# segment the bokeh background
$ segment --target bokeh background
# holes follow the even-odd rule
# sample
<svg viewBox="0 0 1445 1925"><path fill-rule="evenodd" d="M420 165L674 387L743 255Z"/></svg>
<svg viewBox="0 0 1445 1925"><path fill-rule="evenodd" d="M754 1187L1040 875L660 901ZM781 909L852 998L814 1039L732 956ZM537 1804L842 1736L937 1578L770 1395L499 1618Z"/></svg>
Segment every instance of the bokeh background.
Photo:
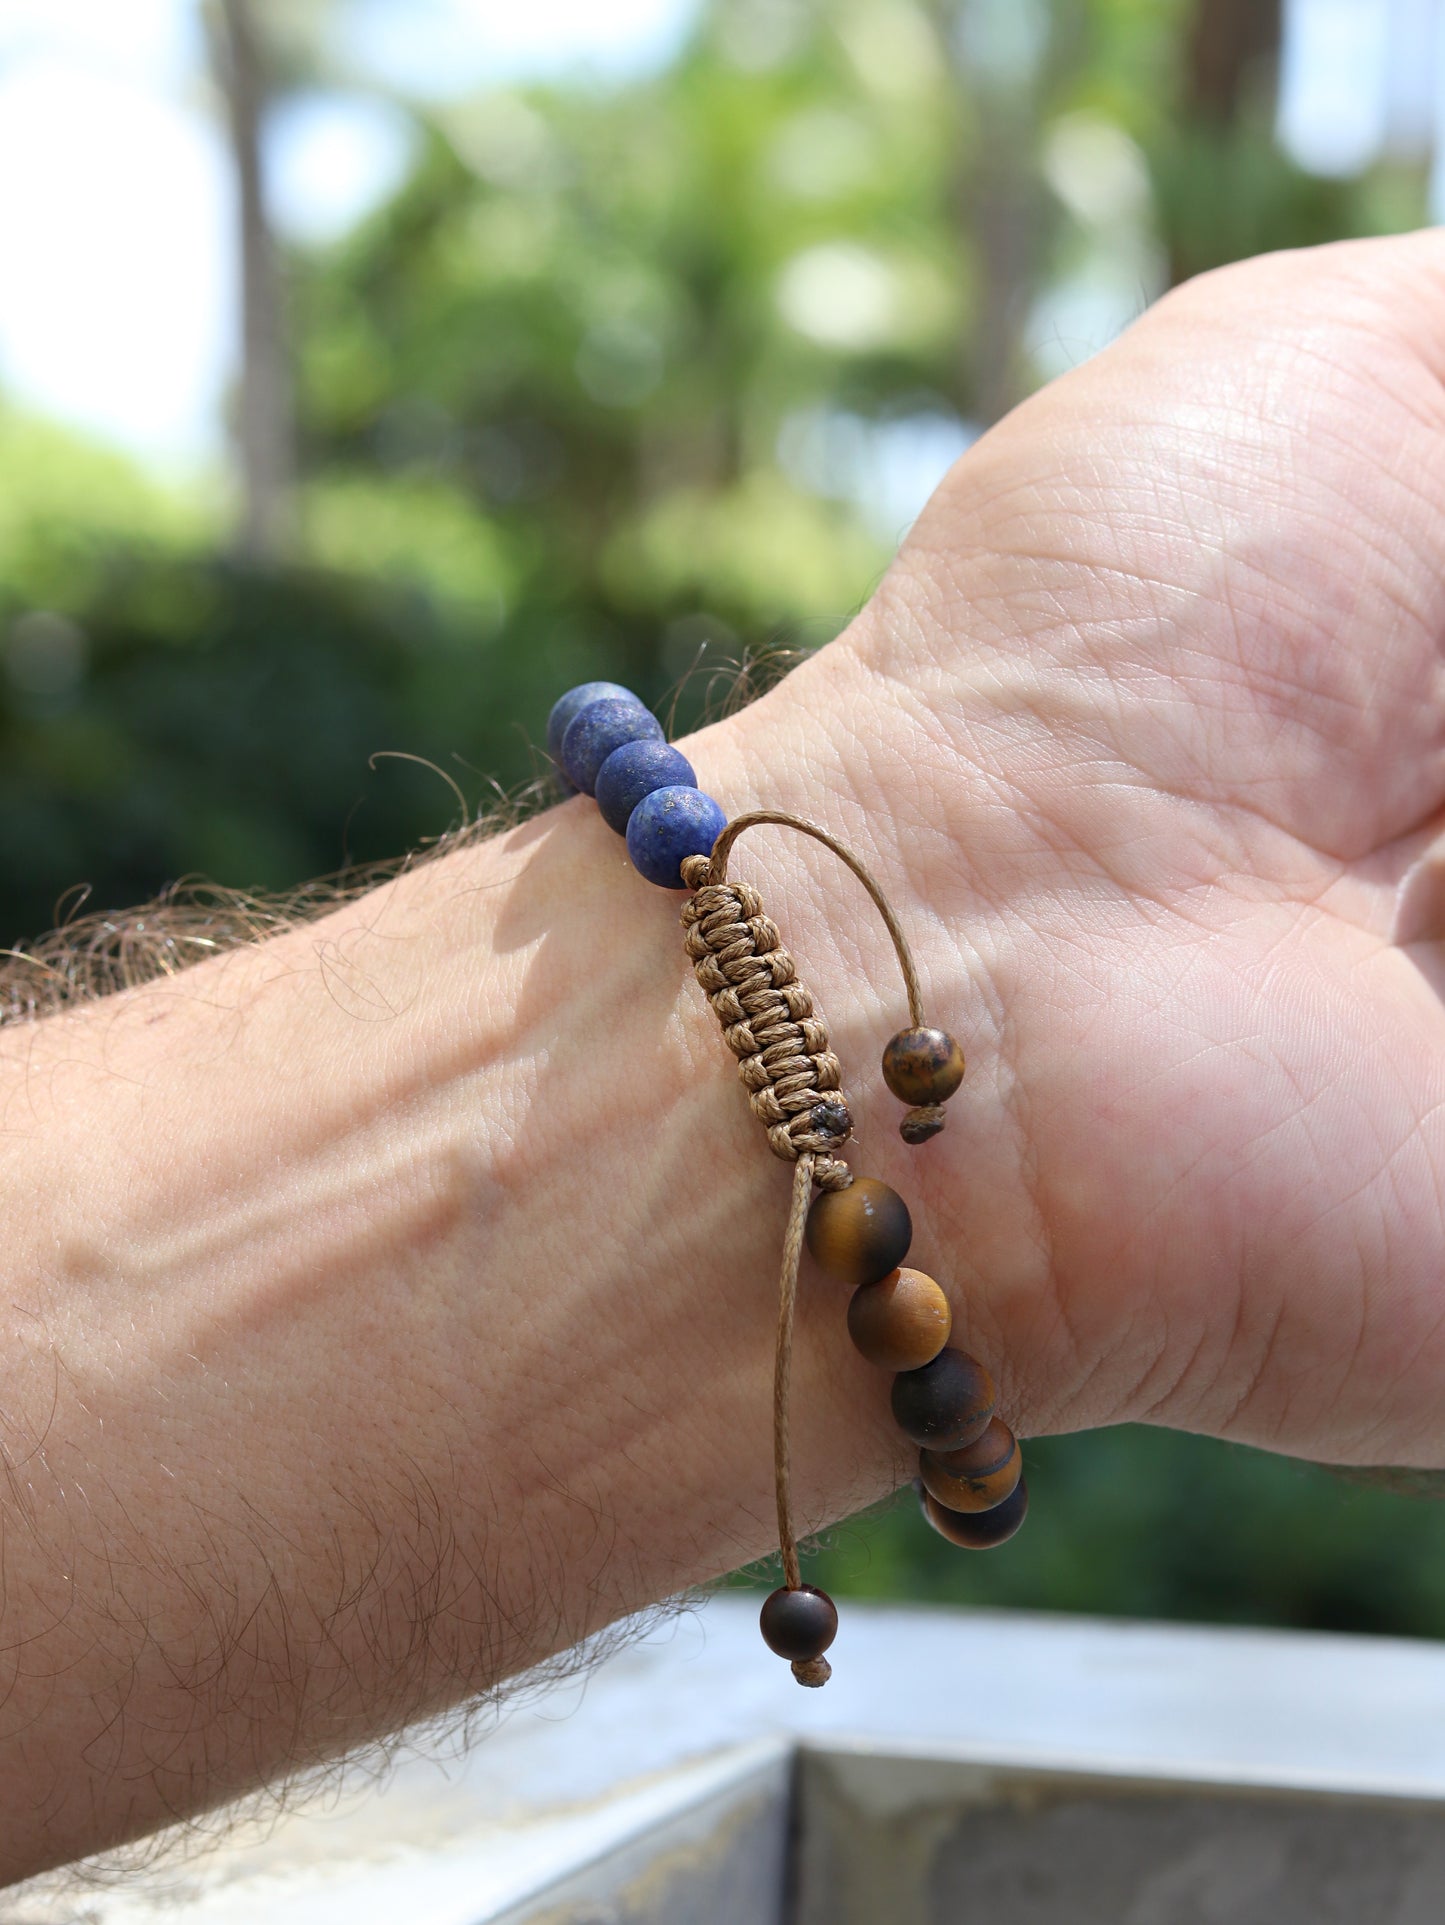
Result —
<svg viewBox="0 0 1445 1925"><path fill-rule="evenodd" d="M827 641L865 597L944 467L1021 395L1099 348L1174 280L1255 251L1406 227L1445 213L1445 3L1433 0L453 0L0 0L0 944L35 935L77 907L121 908L196 872L235 887L274 889L410 847L456 820L456 797L416 756L451 775L474 810L530 779L548 704L575 680L614 677L688 716L731 662ZM939 1545L907 1504L839 1528L811 1570L835 1592L1435 1634L1445 1633L1445 1513L1426 1501L1195 1438L1125 1430L1028 1446L1036 1521L1007 1550L970 1558Z"/></svg>

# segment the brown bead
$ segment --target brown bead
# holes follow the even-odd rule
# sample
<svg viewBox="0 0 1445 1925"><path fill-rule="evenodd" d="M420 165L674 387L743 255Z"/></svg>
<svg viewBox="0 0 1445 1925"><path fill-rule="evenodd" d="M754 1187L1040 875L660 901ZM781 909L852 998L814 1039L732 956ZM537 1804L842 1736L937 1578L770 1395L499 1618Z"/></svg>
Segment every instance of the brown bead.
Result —
<svg viewBox="0 0 1445 1925"><path fill-rule="evenodd" d="M955 1348L945 1348L928 1364L895 1376L890 1400L895 1421L911 1442L940 1452L963 1448L981 1436L993 1415L997 1392L990 1376L980 1363Z"/></svg>
<svg viewBox="0 0 1445 1925"><path fill-rule="evenodd" d="M935 1530L949 1542L961 1548L986 1549L1005 1542L1015 1534L1025 1520L1028 1508L1027 1483L1021 1479L1012 1494L1000 1504L986 1511L970 1513L956 1512L944 1506L930 1493L925 1493L922 1500L923 1514Z"/></svg>
<svg viewBox="0 0 1445 1925"><path fill-rule="evenodd" d="M886 1045L882 1061L885 1080L893 1094L908 1105L933 1106L945 1103L960 1086L965 1072L965 1058L957 1041L946 1031L928 1026L901 1030Z"/></svg>
<svg viewBox="0 0 1445 1925"><path fill-rule="evenodd" d="M958 1512L979 1512L993 1508L1011 1496L1020 1479L1022 1467L1020 1446L1008 1426L995 1416L976 1442L957 1450L938 1452L925 1449L920 1452L920 1474L926 1490L948 1509Z"/></svg>
<svg viewBox="0 0 1445 1925"><path fill-rule="evenodd" d="M856 1348L869 1362L892 1371L910 1371L932 1361L947 1343L951 1328L951 1309L943 1290L932 1278L917 1270L901 1267L875 1283L859 1287L851 1298L847 1314L848 1330Z"/></svg>
<svg viewBox="0 0 1445 1925"><path fill-rule="evenodd" d="M809 1211L805 1232L808 1249L823 1270L838 1280L855 1286L877 1283L902 1263L909 1250L912 1225L907 1207L895 1191L877 1179L858 1177L846 1189L819 1193Z"/></svg>
<svg viewBox="0 0 1445 1925"><path fill-rule="evenodd" d="M764 1640L776 1655L798 1662L818 1660L831 1645L839 1628L837 1608L826 1592L811 1586L804 1585L794 1589L779 1587L765 1601L760 1612L760 1627Z"/></svg>

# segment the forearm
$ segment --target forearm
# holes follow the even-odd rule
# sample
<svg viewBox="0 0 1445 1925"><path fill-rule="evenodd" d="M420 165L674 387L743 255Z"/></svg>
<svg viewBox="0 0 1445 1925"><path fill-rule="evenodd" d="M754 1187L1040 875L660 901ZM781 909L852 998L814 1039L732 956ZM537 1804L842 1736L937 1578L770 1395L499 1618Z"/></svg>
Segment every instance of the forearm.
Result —
<svg viewBox="0 0 1445 1925"><path fill-rule="evenodd" d="M163 1823L475 1693L632 1610L761 1554L773 1539L768 1413L776 1259L789 1184L751 1117L682 953L674 898L641 884L591 806L581 803L423 867L313 925L87 1009L4 1035L6 1311L2 1361L5 1705L0 1715L0 1867L11 1878ZM797 1485L802 1519L815 1526L885 1490L901 1470L882 1410L858 1416L868 1371L847 1349L837 1302L808 1301L798 1348ZM827 704L846 699L835 674L810 712L791 694L697 739L700 777L734 809L780 799L856 834ZM783 881L778 908L845 1054L872 1065L898 1001L855 908L840 947L828 880L795 851L769 850L754 869ZM886 1174L908 1155L878 1127L871 1166Z"/></svg>

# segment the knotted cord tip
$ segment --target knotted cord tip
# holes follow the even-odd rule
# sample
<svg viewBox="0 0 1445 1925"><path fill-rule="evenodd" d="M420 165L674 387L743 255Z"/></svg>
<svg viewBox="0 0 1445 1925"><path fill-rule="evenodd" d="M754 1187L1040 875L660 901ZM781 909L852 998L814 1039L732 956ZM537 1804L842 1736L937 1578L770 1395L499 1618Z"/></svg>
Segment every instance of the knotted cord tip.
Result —
<svg viewBox="0 0 1445 1925"><path fill-rule="evenodd" d="M920 1105L910 1109L899 1124L899 1132L903 1140L911 1146L922 1144L942 1131L945 1126L945 1113L942 1105Z"/></svg>
<svg viewBox="0 0 1445 1925"><path fill-rule="evenodd" d="M825 1656L811 1659L794 1661L790 1667L797 1684L810 1688L820 1688L828 1682L832 1674L832 1667Z"/></svg>

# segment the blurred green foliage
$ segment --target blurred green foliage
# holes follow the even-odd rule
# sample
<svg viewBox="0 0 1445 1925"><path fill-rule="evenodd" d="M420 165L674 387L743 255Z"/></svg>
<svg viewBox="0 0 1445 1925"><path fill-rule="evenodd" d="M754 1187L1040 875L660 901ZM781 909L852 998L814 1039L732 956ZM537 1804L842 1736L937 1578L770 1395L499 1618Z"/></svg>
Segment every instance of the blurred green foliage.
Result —
<svg viewBox="0 0 1445 1925"><path fill-rule="evenodd" d="M1025 1609L1069 1609L1122 1617L1248 1623L1421 1636L1445 1634L1445 1515L1431 1498L1214 1440L1140 1426L1026 1442L1031 1514L1023 1530L1004 1547L976 1554L945 1545L924 1521L911 1491L824 1534L804 1564L805 1579L840 1595ZM751 1572L745 1580L768 1590L778 1581L775 1571Z"/></svg>
<svg viewBox="0 0 1445 1925"><path fill-rule="evenodd" d="M454 802L436 774L373 753L398 749L447 769L475 805L531 776L547 707L573 681L621 678L655 701L689 671L767 644L825 641L869 592L899 536L908 469L951 448L1177 276L1266 248L1410 224L1423 213L1419 174L1396 165L1351 182L1307 178L1272 145L1267 72L1243 67L1227 99L1204 98L1189 67L1205 9L1176 0L931 0L712 0L678 62L644 82L495 92L424 115L415 168L395 198L340 244L290 260L302 474L295 562L264 572L227 558L225 490L174 492L59 432L0 412L0 818L6 822L0 941L47 927L72 884L117 907L188 873L270 889L409 847L448 825ZM1159 1432L1118 1432L1030 1445L1037 1522L1009 1548L982 1559L947 1550L906 1507L833 1534L815 1569L836 1590L1095 1610L1428 1632L1445 1626L1445 1542L1433 1510L1305 1468ZM701 701L705 674L683 689L679 729Z"/></svg>

